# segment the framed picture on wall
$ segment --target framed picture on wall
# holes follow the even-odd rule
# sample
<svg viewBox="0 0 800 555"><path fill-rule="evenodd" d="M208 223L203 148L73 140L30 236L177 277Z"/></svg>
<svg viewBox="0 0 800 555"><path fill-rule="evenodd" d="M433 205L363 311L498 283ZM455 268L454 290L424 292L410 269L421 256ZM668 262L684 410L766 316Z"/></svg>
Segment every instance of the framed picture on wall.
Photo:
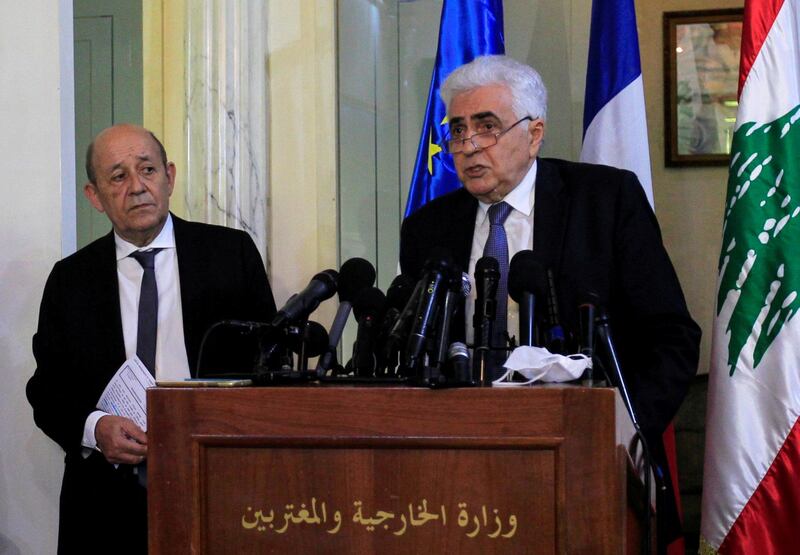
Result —
<svg viewBox="0 0 800 555"><path fill-rule="evenodd" d="M670 166L711 165L727 165L738 103L737 96L743 9L720 9L699 11L665 12L663 18L664 44L665 128L665 165Z"/></svg>

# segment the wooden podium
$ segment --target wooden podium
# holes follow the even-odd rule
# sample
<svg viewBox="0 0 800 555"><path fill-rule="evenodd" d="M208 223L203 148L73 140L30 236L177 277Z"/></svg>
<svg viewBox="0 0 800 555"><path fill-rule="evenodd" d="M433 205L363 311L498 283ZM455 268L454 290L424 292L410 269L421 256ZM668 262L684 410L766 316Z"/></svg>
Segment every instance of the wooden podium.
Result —
<svg viewBox="0 0 800 555"><path fill-rule="evenodd" d="M638 553L642 519L632 507L641 499L639 482L633 478L627 450L633 430L619 396L614 389L560 386L510 389L485 388L438 390L398 387L336 387L315 385L304 387L223 389L158 388L147 391L149 419L148 506L150 553L337 553L424 554L499 553Z"/></svg>

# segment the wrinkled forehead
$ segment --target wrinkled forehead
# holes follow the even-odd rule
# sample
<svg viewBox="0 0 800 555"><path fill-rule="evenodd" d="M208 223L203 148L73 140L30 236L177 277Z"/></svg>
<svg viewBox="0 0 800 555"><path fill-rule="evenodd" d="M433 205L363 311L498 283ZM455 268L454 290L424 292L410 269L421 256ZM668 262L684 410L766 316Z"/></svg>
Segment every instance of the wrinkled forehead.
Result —
<svg viewBox="0 0 800 555"><path fill-rule="evenodd" d="M157 146L147 132L142 133L135 130L126 129L121 131L99 136L95 143L94 152L94 163L98 170L110 170L119 166L129 164L137 164L143 162L157 163L160 158Z"/></svg>
<svg viewBox="0 0 800 555"><path fill-rule="evenodd" d="M488 118L494 118L501 120L513 115L512 98L508 88L501 84L494 84L474 88L460 92L453 97L448 108L448 119L452 125L454 121L462 123L484 120Z"/></svg>

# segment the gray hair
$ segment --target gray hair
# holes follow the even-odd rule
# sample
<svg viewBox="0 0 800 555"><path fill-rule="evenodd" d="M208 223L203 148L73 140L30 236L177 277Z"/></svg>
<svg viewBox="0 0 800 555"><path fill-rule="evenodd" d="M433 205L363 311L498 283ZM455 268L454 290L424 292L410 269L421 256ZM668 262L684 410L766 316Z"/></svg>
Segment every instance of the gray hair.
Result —
<svg viewBox="0 0 800 555"><path fill-rule="evenodd" d="M512 98L512 109L518 118L529 116L545 120L547 107L547 90L538 72L531 67L504 55L479 56L471 62L461 66L451 73L440 88L440 96L449 110L450 103L456 95L481 87L491 85L504 85L508 87Z"/></svg>

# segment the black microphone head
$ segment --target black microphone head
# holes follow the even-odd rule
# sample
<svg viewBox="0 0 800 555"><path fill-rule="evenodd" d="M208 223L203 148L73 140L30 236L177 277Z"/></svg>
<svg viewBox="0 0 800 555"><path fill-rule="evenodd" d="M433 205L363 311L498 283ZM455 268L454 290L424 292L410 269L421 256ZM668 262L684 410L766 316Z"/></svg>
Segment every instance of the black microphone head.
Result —
<svg viewBox="0 0 800 555"><path fill-rule="evenodd" d="M460 271L455 263L449 250L439 247L432 249L431 254L427 259L423 268L423 274L428 271L435 271L441 273L448 278L461 272Z"/></svg>
<svg viewBox="0 0 800 555"><path fill-rule="evenodd" d="M353 301L353 312L357 321L360 322L362 317L369 316L376 318L380 316L384 311L386 307L386 297L382 291L376 287L368 287L359 292Z"/></svg>
<svg viewBox="0 0 800 555"><path fill-rule="evenodd" d="M299 334L289 334L286 338L287 346L294 352L299 354L301 349L302 343L305 342L305 355L310 358L318 356L326 352L328 345L328 334L323 325L317 322L308 320L304 329Z"/></svg>
<svg viewBox="0 0 800 555"><path fill-rule="evenodd" d="M342 264L339 274L338 285L338 294L340 302L352 302L357 293L366 288L370 287L374 284L376 276L376 271L373 265L368 261L362 258L351 258Z"/></svg>
<svg viewBox="0 0 800 555"><path fill-rule="evenodd" d="M415 286L415 282L411 280L406 274L400 274L394 278L387 291L386 298L387 308L395 308L401 311L405 306L413 292Z"/></svg>
<svg viewBox="0 0 800 555"><path fill-rule="evenodd" d="M522 302L524 292L533 293L535 297L544 299L547 289L547 274L545 268L537 259L538 257L530 250L522 250L513 256L509 265L508 286L509 294L514 301L518 303Z"/></svg>
<svg viewBox="0 0 800 555"><path fill-rule="evenodd" d="M449 347L447 354L447 358L451 360L458 358L464 358L469 359L469 352L466 344L462 342L452 342Z"/></svg>
<svg viewBox="0 0 800 555"><path fill-rule="evenodd" d="M476 276L483 273L487 271L493 271L499 273L499 264L496 258L489 256L483 256L476 262L475 271Z"/></svg>
<svg viewBox="0 0 800 555"><path fill-rule="evenodd" d="M323 325L314 321L308 321L306 327L305 333L306 349L306 356L311 357L321 356L328 349L328 333Z"/></svg>
<svg viewBox="0 0 800 555"><path fill-rule="evenodd" d="M332 269L327 269L313 276L312 281L316 281L323 285L319 290L319 300L321 301L329 299L336 293L339 276L338 272Z"/></svg>
<svg viewBox="0 0 800 555"><path fill-rule="evenodd" d="M293 321L304 319L317 308L321 302L330 298L336 293L337 288L338 274L335 270L328 269L314 275L304 290L291 296L283 307L279 309L271 323L274 327L282 327Z"/></svg>

